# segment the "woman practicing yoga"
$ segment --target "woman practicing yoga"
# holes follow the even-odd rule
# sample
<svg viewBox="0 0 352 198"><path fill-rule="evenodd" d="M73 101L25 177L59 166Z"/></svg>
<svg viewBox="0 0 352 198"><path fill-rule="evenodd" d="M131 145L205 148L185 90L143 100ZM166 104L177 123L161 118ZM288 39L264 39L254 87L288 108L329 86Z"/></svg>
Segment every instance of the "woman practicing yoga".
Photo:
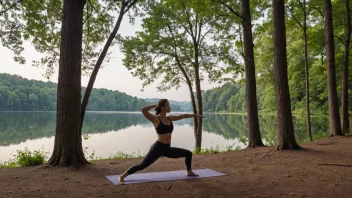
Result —
<svg viewBox="0 0 352 198"><path fill-rule="evenodd" d="M158 136L158 140L152 145L149 151L141 163L137 165L131 167L120 176L118 180L120 184L124 184L124 178L127 176L144 169L156 161L159 157L164 156L170 158L176 158L185 157L185 162L187 169L187 176L199 176L193 172L191 168L192 156L192 152L188 150L179 148L171 147L171 135L173 131L173 125L172 121L180 120L185 118L198 117L204 118L204 116L195 114L185 114L177 116L170 116L166 117L166 114L170 112L171 108L167 99L160 99L157 105L151 105L142 107L141 110L143 114L148 120L152 122L156 130ZM155 114L160 116L155 116L148 112L151 108L155 108Z"/></svg>

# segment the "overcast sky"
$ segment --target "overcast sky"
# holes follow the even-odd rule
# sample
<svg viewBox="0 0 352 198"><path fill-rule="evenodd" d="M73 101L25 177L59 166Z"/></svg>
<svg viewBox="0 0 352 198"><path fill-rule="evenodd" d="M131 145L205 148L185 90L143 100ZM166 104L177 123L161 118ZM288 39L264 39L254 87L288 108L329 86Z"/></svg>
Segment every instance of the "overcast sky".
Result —
<svg viewBox="0 0 352 198"><path fill-rule="evenodd" d="M184 101L190 101L189 91L186 85L182 85L179 90L172 89L166 92L157 92L156 87L156 83L145 88L143 92L141 91L142 87L142 82L137 77L133 77L127 69L122 64L123 54L120 52L118 44L109 49L109 52L112 52L111 56L113 57L109 63L103 63L104 67L99 72L94 85L94 88L105 88L111 90L117 90L121 92L124 92L129 95L141 98L167 98L171 100ZM39 60L40 53L36 51L30 43L25 43L24 47L25 47L23 54L26 59L26 63L25 65L17 63L13 60L13 52L5 48L0 45L0 73L16 74L28 79L32 79L44 81L48 81L43 75L46 70L32 66L32 60ZM125 17L120 27L119 33L123 36L134 34L135 31L140 30L140 21L136 20L136 24L132 25L128 23L128 18ZM206 80L201 83L202 90L206 90L215 87L219 86L219 84L209 84ZM87 86L89 79L87 76L82 76L82 86ZM57 83L57 72L50 79L50 81Z"/></svg>

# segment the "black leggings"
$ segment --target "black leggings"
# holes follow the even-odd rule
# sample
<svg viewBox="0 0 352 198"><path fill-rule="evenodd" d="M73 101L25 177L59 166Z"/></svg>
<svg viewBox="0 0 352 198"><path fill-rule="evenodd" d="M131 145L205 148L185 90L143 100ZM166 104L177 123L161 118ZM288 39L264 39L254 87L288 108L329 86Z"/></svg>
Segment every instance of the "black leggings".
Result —
<svg viewBox="0 0 352 198"><path fill-rule="evenodd" d="M185 157L185 162L187 169L187 170L191 170L192 152L188 150L179 148L171 147L170 144L165 144L158 141L156 141L151 147L149 151L141 163L137 165L135 165L129 168L127 172L129 175L141 170L145 169L147 167L157 160L159 157L164 156L170 158L176 158Z"/></svg>

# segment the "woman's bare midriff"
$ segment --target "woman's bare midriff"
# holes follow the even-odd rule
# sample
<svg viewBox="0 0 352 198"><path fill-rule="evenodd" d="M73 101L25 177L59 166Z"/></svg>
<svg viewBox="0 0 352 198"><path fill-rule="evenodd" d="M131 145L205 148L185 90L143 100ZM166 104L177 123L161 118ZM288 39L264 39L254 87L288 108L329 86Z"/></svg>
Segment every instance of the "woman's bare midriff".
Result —
<svg viewBox="0 0 352 198"><path fill-rule="evenodd" d="M165 144L170 144L171 142L171 133L166 133L168 134L158 134L158 141Z"/></svg>

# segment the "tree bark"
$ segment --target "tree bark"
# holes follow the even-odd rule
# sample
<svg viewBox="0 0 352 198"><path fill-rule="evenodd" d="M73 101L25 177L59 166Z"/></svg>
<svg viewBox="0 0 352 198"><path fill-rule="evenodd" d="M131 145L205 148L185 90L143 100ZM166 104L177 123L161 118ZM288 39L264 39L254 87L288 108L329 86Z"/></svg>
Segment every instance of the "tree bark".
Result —
<svg viewBox="0 0 352 198"><path fill-rule="evenodd" d="M346 12L346 22L345 29L344 58L343 75L342 96L342 133L349 133L349 126L348 107L348 76L349 56L349 51L351 32L351 20L349 4L349 0L345 0Z"/></svg>
<svg viewBox="0 0 352 198"><path fill-rule="evenodd" d="M333 30L332 7L331 0L325 0L325 36L326 48L327 64L328 98L329 109L330 125L329 137L343 135L341 128L339 111L338 106L337 92L336 83L335 58L335 56Z"/></svg>
<svg viewBox="0 0 352 198"><path fill-rule="evenodd" d="M309 68L308 61L308 52L307 33L307 19L306 4L306 0L304 0L303 5L304 19L303 24L304 42L304 54L305 68L305 72L306 90L306 108L307 134L310 140L312 140L311 128L310 111L310 103L309 84L309 73L308 66Z"/></svg>
<svg viewBox="0 0 352 198"><path fill-rule="evenodd" d="M194 94L193 92L192 85L189 85L189 89L190 93L192 106L193 114L197 114L197 108ZM200 143L198 143L198 126L199 126L198 122L198 118L196 117L193 118L194 125L194 129L195 141L195 145L200 145Z"/></svg>
<svg viewBox="0 0 352 198"><path fill-rule="evenodd" d="M262 146L264 146L261 137L259 125L258 112L256 92L256 83L255 68L254 55L252 34L252 30L250 8L250 0L242 0L242 14L243 20L242 20L244 40L244 58L245 66L246 88L247 115L248 121L248 148Z"/></svg>
<svg viewBox="0 0 352 198"><path fill-rule="evenodd" d="M88 164L89 162L85 159L82 147L82 141L80 127L81 121L80 116L81 110L80 106L81 98L81 70L82 46L83 11L86 1L82 0L73 1L69 0L64 0L61 34L58 86L57 93L57 107L56 130L54 148L52 155L48 162L49 165L54 165L79 167L80 164Z"/></svg>
<svg viewBox="0 0 352 198"><path fill-rule="evenodd" d="M196 92L198 107L198 111L199 115L203 115L202 100L202 96L200 83L199 66L199 47L197 42L193 45L195 45L195 78ZM198 117L198 125L197 132L196 145L196 149L201 149L202 135L202 118ZM200 31L199 29L199 33L200 35Z"/></svg>
<svg viewBox="0 0 352 198"><path fill-rule="evenodd" d="M292 118L291 105L288 82L287 71L287 56L286 49L285 16L285 6L283 0L272 0L273 8L273 15L274 37L274 61L275 79L276 101L278 124L278 149L296 149L300 148L295 139L293 122Z"/></svg>
<svg viewBox="0 0 352 198"><path fill-rule="evenodd" d="M175 59L176 59L177 64L186 80L186 82L188 86L190 93L193 114L197 114L197 108L194 94L192 86L192 83L188 75L187 74L186 70L182 67L181 61L179 59L177 55L176 55ZM196 139L195 145L197 145L197 135L198 125L198 121L197 117L194 117L193 119L194 125L194 129L195 141ZM175 52L176 54L176 49Z"/></svg>

